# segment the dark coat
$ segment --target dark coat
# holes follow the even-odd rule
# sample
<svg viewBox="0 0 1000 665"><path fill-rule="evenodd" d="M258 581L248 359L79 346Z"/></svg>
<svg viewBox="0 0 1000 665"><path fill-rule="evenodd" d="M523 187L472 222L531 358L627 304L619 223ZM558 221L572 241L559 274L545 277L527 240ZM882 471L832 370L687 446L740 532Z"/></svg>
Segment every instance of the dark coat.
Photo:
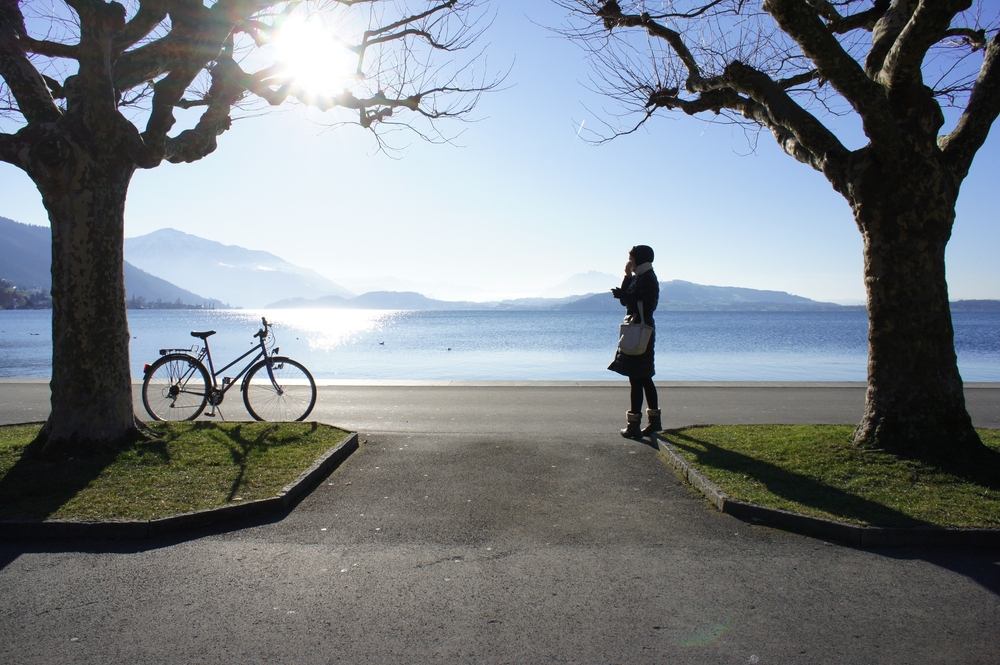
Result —
<svg viewBox="0 0 1000 665"><path fill-rule="evenodd" d="M627 314L635 320L639 321L638 302L643 301L643 318L648 325L655 326L653 313L658 303L659 285L654 271L650 270L637 277L626 276L621 285L622 296L619 300L626 308ZM631 378L649 378L655 375L654 358L654 349L656 333L655 328L645 353L637 356L626 355L617 350L615 358L608 369Z"/></svg>

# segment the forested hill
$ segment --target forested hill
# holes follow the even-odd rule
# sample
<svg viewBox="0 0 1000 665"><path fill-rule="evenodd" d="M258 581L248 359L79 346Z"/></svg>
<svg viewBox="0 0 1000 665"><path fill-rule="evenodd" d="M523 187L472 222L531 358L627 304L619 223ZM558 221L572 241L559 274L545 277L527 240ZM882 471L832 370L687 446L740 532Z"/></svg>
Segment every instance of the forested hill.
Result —
<svg viewBox="0 0 1000 665"><path fill-rule="evenodd" d="M24 224L0 216L0 278L23 290L30 291L48 291L51 287L51 233L49 228ZM219 308L227 307L226 303L193 293L143 271L125 261L124 270L127 296L133 304L148 306L158 303L166 303Z"/></svg>
<svg viewBox="0 0 1000 665"><path fill-rule="evenodd" d="M49 290L51 283L50 267L51 263L51 234L49 228L22 224L0 216L0 277L22 289L38 289Z"/></svg>

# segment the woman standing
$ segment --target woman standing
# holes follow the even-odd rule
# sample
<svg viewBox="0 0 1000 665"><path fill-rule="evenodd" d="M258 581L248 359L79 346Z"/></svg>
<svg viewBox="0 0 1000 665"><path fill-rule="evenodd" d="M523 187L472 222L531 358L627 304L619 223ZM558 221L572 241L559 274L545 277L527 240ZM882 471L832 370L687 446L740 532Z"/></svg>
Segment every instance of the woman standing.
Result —
<svg viewBox="0 0 1000 665"><path fill-rule="evenodd" d="M630 409L627 414L627 427L621 430L622 437L637 439L660 431L662 427L657 392L652 378L655 373L654 358L655 328L645 351L642 355L625 355L619 350L608 369L629 377L631 392ZM612 289L612 294L624 305L631 320L636 322L640 321L639 304L642 303L642 317L647 325L654 326L653 313L658 303L659 287L657 278L652 267L654 252L649 246L637 245L630 250L621 287ZM648 406L647 411L648 425L641 429L641 413L644 394Z"/></svg>

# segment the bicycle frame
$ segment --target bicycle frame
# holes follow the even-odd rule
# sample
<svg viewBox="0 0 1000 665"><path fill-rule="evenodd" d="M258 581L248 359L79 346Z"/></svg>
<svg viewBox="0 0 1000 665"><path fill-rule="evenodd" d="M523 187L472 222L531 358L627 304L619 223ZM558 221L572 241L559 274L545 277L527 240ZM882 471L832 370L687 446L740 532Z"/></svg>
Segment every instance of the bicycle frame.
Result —
<svg viewBox="0 0 1000 665"><path fill-rule="evenodd" d="M205 339L205 352L208 362L208 367L212 382L213 389L219 390L224 394L234 385L236 385L238 381L259 359L268 357L266 353L256 348L251 349L227 365L216 371L214 365L211 353L208 347L208 341ZM234 377L228 382L224 381L220 389L217 379L218 376L224 374L226 370L232 367L248 356L257 353L252 360Z"/></svg>
<svg viewBox="0 0 1000 665"><path fill-rule="evenodd" d="M203 338L204 346L181 349L177 348L167 348L159 350L161 356L173 353L192 354L200 364L207 359L207 367L211 380L210 390L214 393L216 397L210 397L210 403L214 407L222 400L218 398L226 394L261 358L265 360L269 378L279 394L283 392L275 380L271 361L271 357L280 351L277 347L270 354L265 344L269 329L266 319L262 319L264 326L255 336L259 339L258 345L218 370L215 369L208 338ZM256 354L236 376L227 381L223 380L221 388L217 378L252 354ZM193 367L190 372L186 372L184 376L185 381L194 373ZM242 391L244 385L240 384Z"/></svg>
<svg viewBox="0 0 1000 665"><path fill-rule="evenodd" d="M211 377L213 390L221 391L222 396L231 388L238 383L239 379L243 376L261 359L265 359L269 378L276 389L280 390L275 381L272 370L271 357L266 347L265 341L267 337L267 327L265 327L262 334L258 332L259 340L258 347L251 349L217 371L215 370L208 339L204 339L205 344L203 356L207 358L209 373ZM221 389L216 378L230 368L249 356L256 353L255 357L247 363L239 373L228 382L224 380ZM276 347L274 353L279 352Z"/></svg>

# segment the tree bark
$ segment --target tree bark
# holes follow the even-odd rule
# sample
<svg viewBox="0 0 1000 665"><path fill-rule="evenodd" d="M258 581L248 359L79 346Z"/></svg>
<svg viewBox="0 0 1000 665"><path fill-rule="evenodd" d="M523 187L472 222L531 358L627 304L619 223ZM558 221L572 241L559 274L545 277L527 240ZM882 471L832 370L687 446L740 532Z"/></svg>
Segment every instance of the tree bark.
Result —
<svg viewBox="0 0 1000 665"><path fill-rule="evenodd" d="M52 231L53 369L51 384L51 413L32 450L43 455L81 455L131 444L138 432L133 407L123 264L124 216L125 200L134 165L112 146L84 145L61 132L55 132L32 149L32 177L38 187L49 216Z"/></svg>
<svg viewBox="0 0 1000 665"><path fill-rule="evenodd" d="M855 443L908 456L928 458L954 457L972 458L985 451L966 409L962 380L958 370L945 270L945 249L953 227L958 186L949 171L931 160L885 167L870 153L859 177L851 184L850 195L856 220L864 238L865 277L869 323L868 385L864 415L854 434Z"/></svg>

